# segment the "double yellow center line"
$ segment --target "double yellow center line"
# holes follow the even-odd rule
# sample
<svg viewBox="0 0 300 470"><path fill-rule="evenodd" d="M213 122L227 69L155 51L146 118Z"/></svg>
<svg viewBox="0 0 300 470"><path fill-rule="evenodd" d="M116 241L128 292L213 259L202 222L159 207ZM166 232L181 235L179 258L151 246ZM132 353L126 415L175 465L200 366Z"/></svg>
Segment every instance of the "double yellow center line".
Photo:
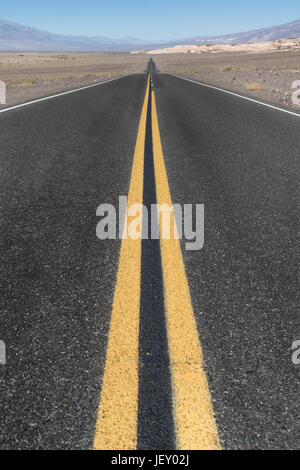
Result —
<svg viewBox="0 0 300 470"><path fill-rule="evenodd" d="M214 450L221 449L208 385L203 366L203 357L190 296L179 240L174 237L168 240L163 239L161 232L161 252L165 298L165 306L172 384L173 403L177 448L181 450ZM122 242L117 280L112 313L105 368L94 443L95 450L135 450L137 446L139 358L139 330L141 275L141 239L135 240L124 238ZM143 203L144 153L150 85L149 76L138 132L128 198L128 206ZM157 203L172 205L171 197L163 155L158 122L155 94L152 89L152 131ZM174 215L171 215L171 228L170 233L174 233L175 222ZM127 227L130 221L127 215Z"/></svg>

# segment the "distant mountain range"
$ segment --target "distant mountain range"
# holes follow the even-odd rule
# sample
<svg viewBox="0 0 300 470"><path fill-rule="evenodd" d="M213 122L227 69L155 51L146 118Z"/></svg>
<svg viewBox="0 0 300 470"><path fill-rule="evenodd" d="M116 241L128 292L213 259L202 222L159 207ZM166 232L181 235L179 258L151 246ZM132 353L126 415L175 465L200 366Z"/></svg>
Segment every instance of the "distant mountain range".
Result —
<svg viewBox="0 0 300 470"><path fill-rule="evenodd" d="M76 51L80 52L93 51L127 51L133 48L140 48L148 45L148 42L130 37L118 39L113 39L100 36L91 37L81 36L70 36L54 34L34 28L10 22L4 20L0 20L0 51L6 51L11 52L16 51L20 51L24 52L29 51L45 52L50 51Z"/></svg>
<svg viewBox="0 0 300 470"><path fill-rule="evenodd" d="M275 40L283 38L293 38L300 37L300 18L298 20L287 24L246 32L222 36L210 37L197 37L180 39L176 39L169 41L164 41L150 42L129 37L127 38L113 39L100 36L91 37L81 36L70 36L53 34L48 32L14 23L3 20L0 20L0 51L14 52L13 51L51 52L74 51L82 52L93 51L133 51L143 49L151 49L157 47L173 47L177 45L194 44L227 44L250 43L265 41Z"/></svg>
<svg viewBox="0 0 300 470"><path fill-rule="evenodd" d="M254 43L266 41L270 41L287 38L300 38L300 19L289 23L256 30L222 36L208 37L197 37L184 39L180 41L175 41L176 44L172 40L172 45L184 44L229 44L250 43Z"/></svg>

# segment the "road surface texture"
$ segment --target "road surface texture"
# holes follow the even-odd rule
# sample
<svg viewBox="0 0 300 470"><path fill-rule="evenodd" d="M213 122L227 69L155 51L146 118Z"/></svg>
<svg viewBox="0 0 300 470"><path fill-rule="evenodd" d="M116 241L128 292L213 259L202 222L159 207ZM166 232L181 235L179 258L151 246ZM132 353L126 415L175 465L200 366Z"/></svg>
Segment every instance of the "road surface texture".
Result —
<svg viewBox="0 0 300 470"><path fill-rule="evenodd" d="M300 339L298 300L299 260L297 244L299 203L299 117L169 75L156 72L155 64L150 60L146 74L134 75L76 92L8 111L0 115L0 254L0 339L6 343L6 364L0 366L0 449L299 449L299 369L292 362L292 342ZM100 240L96 237L97 207L104 202L118 208L120 196L128 196L130 202L143 203L149 210L154 203L205 204L205 242L201 251L186 251L185 240L162 241L162 236L152 240Z"/></svg>

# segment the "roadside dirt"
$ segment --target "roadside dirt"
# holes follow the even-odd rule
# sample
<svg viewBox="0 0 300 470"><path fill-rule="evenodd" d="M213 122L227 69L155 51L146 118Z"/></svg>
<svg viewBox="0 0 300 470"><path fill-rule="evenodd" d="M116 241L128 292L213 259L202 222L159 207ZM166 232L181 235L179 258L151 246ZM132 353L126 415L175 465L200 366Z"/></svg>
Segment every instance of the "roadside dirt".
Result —
<svg viewBox="0 0 300 470"><path fill-rule="evenodd" d="M78 54L70 53L0 53L0 79L6 83L7 89L7 101L6 106L9 106L45 96L73 89L125 75L144 71L147 63L147 57L143 55L139 56L133 56L129 54L87 53ZM6 107L0 105L0 108Z"/></svg>

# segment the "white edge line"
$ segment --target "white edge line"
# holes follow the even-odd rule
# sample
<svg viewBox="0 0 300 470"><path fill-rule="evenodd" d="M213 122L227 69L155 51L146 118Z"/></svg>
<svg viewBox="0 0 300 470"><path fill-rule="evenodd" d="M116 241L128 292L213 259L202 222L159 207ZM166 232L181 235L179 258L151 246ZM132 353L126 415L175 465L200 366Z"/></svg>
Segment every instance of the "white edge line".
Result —
<svg viewBox="0 0 300 470"><path fill-rule="evenodd" d="M129 74L131 75L127 75L108 80L103 82L100 82L75 89L64 92L58 94L52 95L38 99L23 103L10 107L0 110L0 114L16 109L28 106L37 103L53 99L62 96L70 94L91 88L99 86L118 80L134 75L135 74Z"/></svg>
<svg viewBox="0 0 300 470"><path fill-rule="evenodd" d="M273 109L295 116L299 118L300 118L300 114L281 108L250 98L230 91L207 84L190 79L174 74L169 73L168 75L170 75L196 84L202 86L217 90L225 93L231 95L238 97L251 102Z"/></svg>

